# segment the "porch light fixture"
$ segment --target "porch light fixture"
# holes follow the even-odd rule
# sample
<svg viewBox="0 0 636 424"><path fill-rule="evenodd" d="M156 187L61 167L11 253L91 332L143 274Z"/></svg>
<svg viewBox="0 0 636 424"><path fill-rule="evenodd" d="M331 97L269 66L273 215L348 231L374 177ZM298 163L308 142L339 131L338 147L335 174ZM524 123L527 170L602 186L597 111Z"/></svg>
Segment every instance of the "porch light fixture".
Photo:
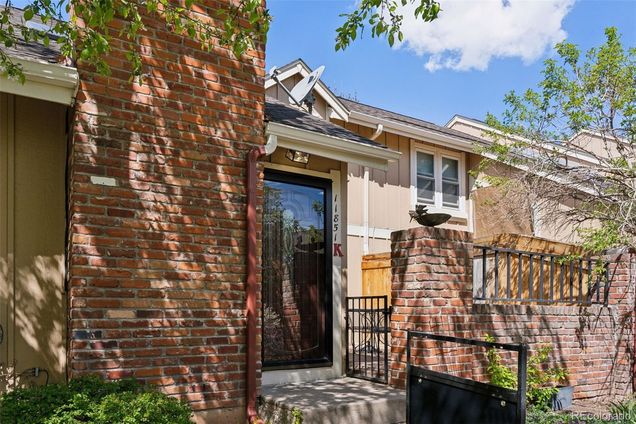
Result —
<svg viewBox="0 0 636 424"><path fill-rule="evenodd" d="M289 149L288 149L286 153L286 158L290 160L291 161L298 163L307 164L309 160L310 155L311 154L295 150Z"/></svg>

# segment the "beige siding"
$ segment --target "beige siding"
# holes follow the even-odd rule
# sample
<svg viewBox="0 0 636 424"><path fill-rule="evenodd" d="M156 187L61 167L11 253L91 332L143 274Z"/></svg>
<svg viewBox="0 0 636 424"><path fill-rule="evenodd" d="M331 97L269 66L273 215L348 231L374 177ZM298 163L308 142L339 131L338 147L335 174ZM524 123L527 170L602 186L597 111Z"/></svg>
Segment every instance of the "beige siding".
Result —
<svg viewBox="0 0 636 424"><path fill-rule="evenodd" d="M581 241L576 228L570 223L565 221L562 214L547 217L535 210L534 219L532 206L527 197L513 189L503 189L496 187L481 186L478 188L474 188L472 196L474 201L475 219L474 233L476 238L483 238L506 233L540 237L550 240L566 243L577 243ZM502 164L489 165L477 178L483 182L486 175L513 179L519 175L519 171ZM576 207L575 200L559 204L555 203L551 208L563 211ZM478 163L479 156L475 155L475 163ZM542 209L546 210L547 206L543 205Z"/></svg>
<svg viewBox="0 0 636 424"><path fill-rule="evenodd" d="M398 230L418 226L416 222L410 222L409 211L411 207L411 153L411 143L419 143L425 146L436 147L433 144L384 131L375 141L402 153L400 160L390 164L387 171L369 169L369 228L382 230L384 234ZM363 227L363 206L364 172L362 166L349 165L348 182L349 195L347 201L349 209L349 231L347 255L349 266L349 277L348 281L349 295L360 295L362 290L362 275L361 267L363 252L363 237L356 234L356 230ZM371 234L368 253L372 254L390 251L390 240L385 237L375 237ZM334 122L358 134L368 137L373 135L375 129L355 124L332 120ZM471 228L467 219L453 219L442 227L464 230ZM467 172L464 178L465 183L464 192L470 193L469 178ZM466 172L470 165L470 158L465 154ZM467 211L470 217L470 203L467 198ZM451 149L446 149L452 152L458 152Z"/></svg>
<svg viewBox="0 0 636 424"><path fill-rule="evenodd" d="M17 375L32 367L48 370L51 382L65 379L65 333L66 329L64 279L65 209L65 174L66 152L65 119L66 108L60 105L18 96L0 94L0 324L5 332L0 347L0 362L5 370L14 366ZM0 379L0 393L13 380L9 374L8 378ZM44 382L44 373L37 380L23 379L23 383Z"/></svg>

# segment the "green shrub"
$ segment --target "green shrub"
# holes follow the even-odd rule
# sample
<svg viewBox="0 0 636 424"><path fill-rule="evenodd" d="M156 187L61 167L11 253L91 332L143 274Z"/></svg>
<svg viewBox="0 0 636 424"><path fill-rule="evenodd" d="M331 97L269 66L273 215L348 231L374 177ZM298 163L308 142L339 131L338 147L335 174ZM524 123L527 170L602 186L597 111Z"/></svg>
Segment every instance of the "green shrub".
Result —
<svg viewBox="0 0 636 424"><path fill-rule="evenodd" d="M529 357L527 363L527 389L526 396L528 404L532 405L541 410L547 410L551 408L551 398L558 393L558 389L557 385L565 382L567 378L567 371L560 367L547 367L549 360L549 355L553 348L547 344L539 348L536 353ZM502 359L496 348L487 349L486 355L488 360L487 370L491 384L510 389L517 389L517 376L509 367L502 363ZM490 335L486 335L485 340L489 342L495 342L495 338Z"/></svg>
<svg viewBox="0 0 636 424"><path fill-rule="evenodd" d="M628 424L636 424L636 399L631 398L623 400L622 402L612 402L610 408L610 413L616 418L617 422Z"/></svg>
<svg viewBox="0 0 636 424"><path fill-rule="evenodd" d="M56 384L31 388L20 388L0 396L0 422L10 424L81 424L85 423L100 424L120 423L125 424L183 424L190 423L191 410L187 404L158 392L153 387L140 385L137 381L130 379L115 381L104 381L96 376L87 376L70 381L68 385Z"/></svg>

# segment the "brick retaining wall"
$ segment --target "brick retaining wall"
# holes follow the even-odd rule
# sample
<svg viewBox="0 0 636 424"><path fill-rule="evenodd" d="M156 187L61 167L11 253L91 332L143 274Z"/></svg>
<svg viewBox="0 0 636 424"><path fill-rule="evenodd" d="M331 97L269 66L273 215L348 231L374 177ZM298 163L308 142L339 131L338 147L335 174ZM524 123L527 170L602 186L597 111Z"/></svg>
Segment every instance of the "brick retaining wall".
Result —
<svg viewBox="0 0 636 424"><path fill-rule="evenodd" d="M575 386L574 399L597 398L612 399L632 392L632 371L634 340L634 290L636 270L636 255L629 253L614 256L610 271L612 282L608 307L597 305L588 306L496 305L473 302L472 277L473 246L471 233L424 227L392 233L392 299L393 304L390 384L403 388L405 379L406 330L411 329L471 338L483 339L486 334L494 335L499 342L526 342L532 350L546 344L553 346L552 363L568 368L570 385ZM415 360L431 368L487 382L484 352L467 347L429 342L426 349L416 351Z"/></svg>

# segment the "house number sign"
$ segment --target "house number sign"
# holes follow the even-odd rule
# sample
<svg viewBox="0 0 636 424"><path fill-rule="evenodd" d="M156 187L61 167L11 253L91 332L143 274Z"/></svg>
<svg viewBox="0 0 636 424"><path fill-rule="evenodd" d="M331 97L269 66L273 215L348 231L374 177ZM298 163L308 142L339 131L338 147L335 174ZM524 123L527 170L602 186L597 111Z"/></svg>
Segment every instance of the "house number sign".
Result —
<svg viewBox="0 0 636 424"><path fill-rule="evenodd" d="M338 195L334 193L333 204L333 257L343 257L342 244L340 238L340 228L341 226L340 221L339 202Z"/></svg>

